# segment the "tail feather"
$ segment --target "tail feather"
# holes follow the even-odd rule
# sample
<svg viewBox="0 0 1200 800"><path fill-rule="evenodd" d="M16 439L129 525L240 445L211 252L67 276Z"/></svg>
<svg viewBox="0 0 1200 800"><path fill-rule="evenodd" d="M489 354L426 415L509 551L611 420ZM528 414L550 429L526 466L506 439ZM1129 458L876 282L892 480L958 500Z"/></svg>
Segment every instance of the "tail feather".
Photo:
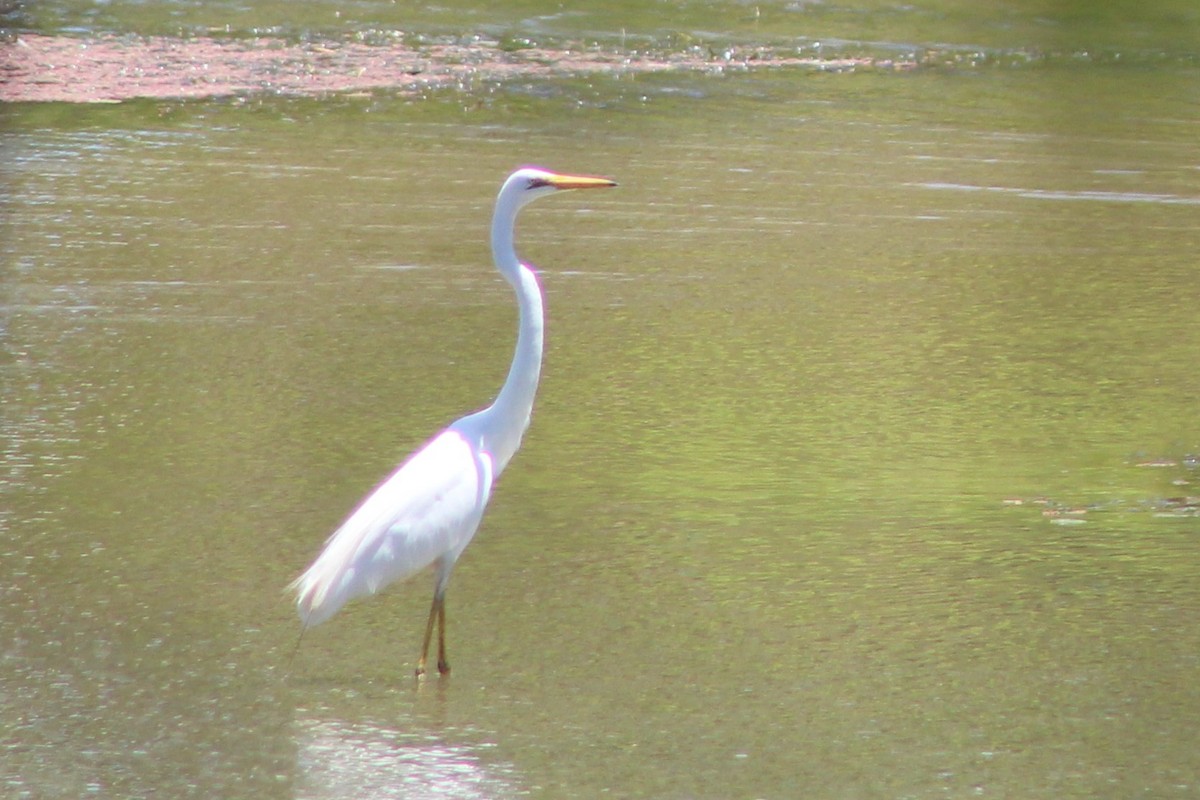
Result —
<svg viewBox="0 0 1200 800"><path fill-rule="evenodd" d="M316 626L333 616L350 598L349 593L345 591L336 591L339 585L346 586L348 581L338 579L346 577L336 573L332 575L322 575L317 568L321 566L319 561L288 586L288 590L297 594L297 611L305 628Z"/></svg>

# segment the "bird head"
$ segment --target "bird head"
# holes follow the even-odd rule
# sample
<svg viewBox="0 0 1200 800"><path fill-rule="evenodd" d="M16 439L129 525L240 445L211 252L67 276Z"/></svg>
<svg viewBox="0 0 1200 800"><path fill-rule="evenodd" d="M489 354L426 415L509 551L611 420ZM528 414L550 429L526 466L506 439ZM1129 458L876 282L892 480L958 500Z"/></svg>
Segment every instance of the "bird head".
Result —
<svg viewBox="0 0 1200 800"><path fill-rule="evenodd" d="M511 174L500 191L500 200L512 197L519 207L545 194L558 190L600 188L616 186L616 182L606 178L589 176L571 175L555 173L538 167L524 167Z"/></svg>

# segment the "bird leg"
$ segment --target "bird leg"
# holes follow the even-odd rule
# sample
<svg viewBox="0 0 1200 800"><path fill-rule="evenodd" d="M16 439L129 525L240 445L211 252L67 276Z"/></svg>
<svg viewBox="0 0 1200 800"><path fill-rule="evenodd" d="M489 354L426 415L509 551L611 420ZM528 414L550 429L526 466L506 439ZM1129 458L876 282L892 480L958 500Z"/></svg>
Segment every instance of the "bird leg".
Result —
<svg viewBox="0 0 1200 800"><path fill-rule="evenodd" d="M445 608L444 597L440 595L437 605L438 609L438 663L437 663L439 674L444 675L449 674L450 668L446 655L445 634Z"/></svg>
<svg viewBox="0 0 1200 800"><path fill-rule="evenodd" d="M420 657L417 664L416 671L416 677L422 677L426 671L425 666L430 643L436 616L439 605L439 596L435 593L427 623Z"/></svg>
<svg viewBox="0 0 1200 800"><path fill-rule="evenodd" d="M438 630L438 657L437 666L439 673L444 675L450 673L450 667L446 658L444 594L440 591L436 591L434 596L426 626L421 653L416 670L416 676L420 677L425 674L427 658L436 618Z"/></svg>

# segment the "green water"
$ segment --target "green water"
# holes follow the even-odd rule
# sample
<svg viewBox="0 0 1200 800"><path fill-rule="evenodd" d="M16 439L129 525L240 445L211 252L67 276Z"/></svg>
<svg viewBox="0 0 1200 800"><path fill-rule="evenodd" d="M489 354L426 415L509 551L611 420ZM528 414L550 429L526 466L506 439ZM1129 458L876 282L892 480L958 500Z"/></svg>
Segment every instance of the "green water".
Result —
<svg viewBox="0 0 1200 800"><path fill-rule="evenodd" d="M161 35L213 34L223 36L279 35L296 38L353 35L388 40L398 30L412 43L432 38L495 39L508 48L577 42L616 44L638 50L720 49L729 45L750 44L828 55L848 52L905 55L933 52L972 53L994 58L1010 52L1043 57L1132 62L1144 60L1195 63L1200 11L1192 0L1118 0L1098 3L1087 0L1016 0L987 4L945 0L898 3L887 0L792 0L676 2L630 0L600 3L572 0L547 4L520 0L485 4L464 0L427 4L374 0L326 0L233 2L213 0L204 3L67 0L45 0L0 10L0 24L57 32L99 31Z"/></svg>
<svg viewBox="0 0 1200 800"><path fill-rule="evenodd" d="M1200 144L1196 69L1184 59L1157 58L1127 66L1107 60L831 76L789 71L523 83L472 95L131 103L111 107L15 106L5 109L2 376L4 430L0 632L3 795L18 797L673 797L678 798L1189 797L1200 791L1197 466ZM424 577L350 608L304 637L283 589L360 496L441 425L490 400L505 374L516 328L511 293L489 265L485 233L495 189L511 167L527 162L618 178L619 190L552 197L526 210L519 229L521 255L541 267L549 320L545 371L531 429L449 588L451 678L414 686L410 677L432 585ZM862 35L821 29L811 35L929 43L906 26L931 13L952 33L953 9L924 5L905 13L864 5ZM1141 18L1184 20L1188 9L1161 4ZM147 14L197 14L200 6L147 4ZM822 5L811 13L848 23L849 8ZM741 3L686 13L753 13ZM1013 14L1053 28L1026 4ZM94 14L133 14L116 2Z"/></svg>

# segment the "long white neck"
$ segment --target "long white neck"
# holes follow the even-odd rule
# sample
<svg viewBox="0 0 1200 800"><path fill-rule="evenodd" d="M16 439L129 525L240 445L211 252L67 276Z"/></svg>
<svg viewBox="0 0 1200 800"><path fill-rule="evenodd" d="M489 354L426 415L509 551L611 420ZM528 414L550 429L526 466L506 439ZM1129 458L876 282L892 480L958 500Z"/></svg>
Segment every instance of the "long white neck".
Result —
<svg viewBox="0 0 1200 800"><path fill-rule="evenodd" d="M498 207L496 211L497 223L493 225L492 246L497 268L514 289L519 309L519 324L516 348L507 378L494 402L480 414L484 417L483 433L486 445L493 457L495 475L500 473L519 447L522 435L528 426L540 375L544 338L544 315L542 294L535 271L517 259L514 248L511 211L507 215L507 224L501 222L503 210Z"/></svg>

